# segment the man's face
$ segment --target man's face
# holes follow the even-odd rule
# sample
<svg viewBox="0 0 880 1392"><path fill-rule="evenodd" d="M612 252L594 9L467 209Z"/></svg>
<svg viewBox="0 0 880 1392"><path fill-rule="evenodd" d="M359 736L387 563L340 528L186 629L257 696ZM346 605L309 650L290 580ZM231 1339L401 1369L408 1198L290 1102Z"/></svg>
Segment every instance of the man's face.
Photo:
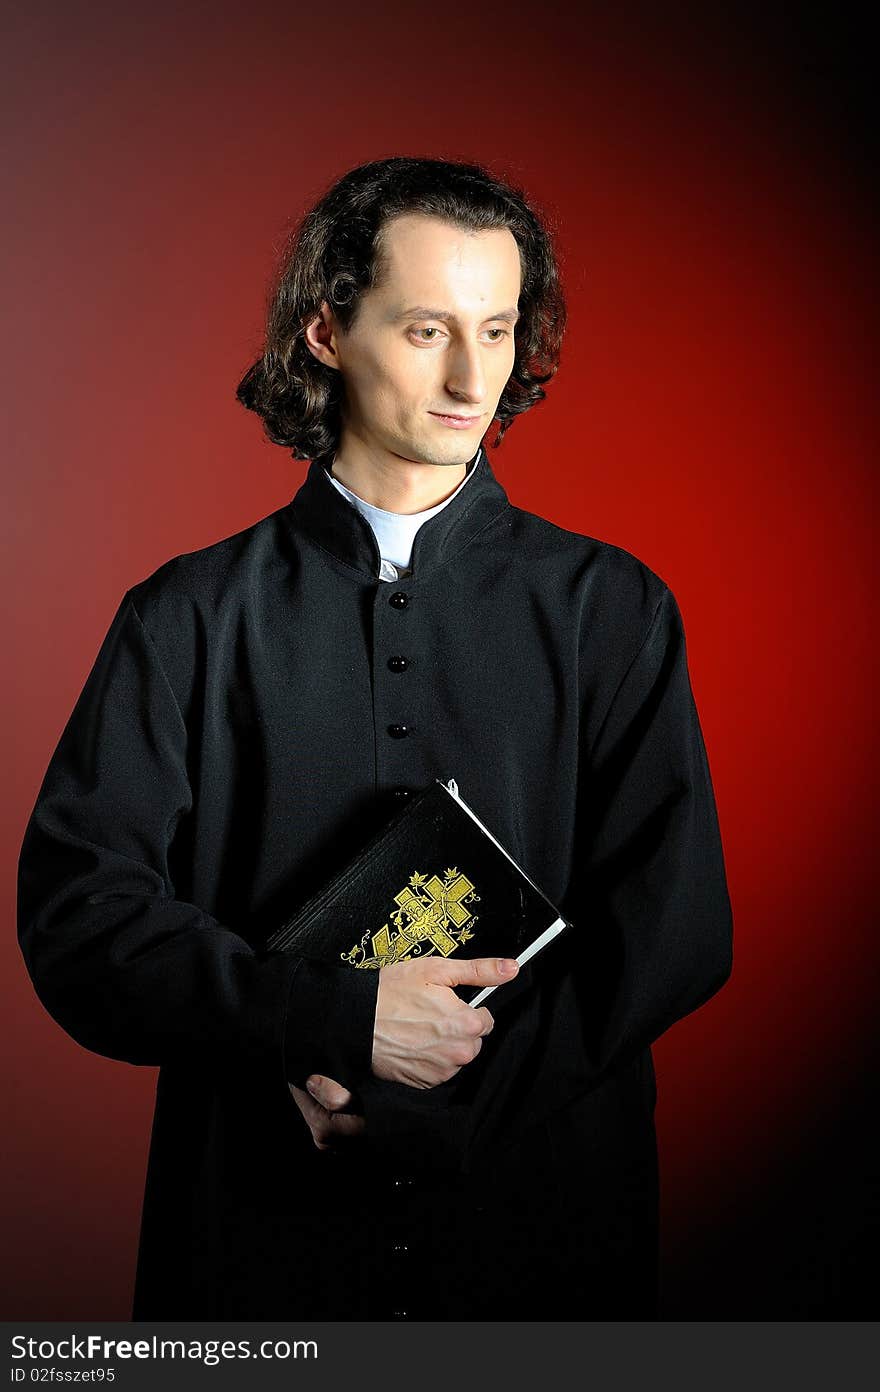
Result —
<svg viewBox="0 0 880 1392"><path fill-rule="evenodd" d="M473 457L492 420L515 359L514 331L521 278L517 241L507 229L470 233L433 217L409 214L394 218L384 229L383 273L379 285L362 295L354 324L347 333L335 325L337 361L346 386L341 447L353 435L377 461L390 456L418 463L461 466Z"/></svg>

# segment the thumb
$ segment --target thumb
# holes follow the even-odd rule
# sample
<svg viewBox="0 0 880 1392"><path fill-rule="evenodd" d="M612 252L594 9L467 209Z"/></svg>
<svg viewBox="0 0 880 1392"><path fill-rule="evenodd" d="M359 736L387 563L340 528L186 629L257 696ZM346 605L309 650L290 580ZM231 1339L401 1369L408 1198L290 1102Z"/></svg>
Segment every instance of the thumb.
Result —
<svg viewBox="0 0 880 1392"><path fill-rule="evenodd" d="M316 1101L328 1111L341 1111L352 1102L352 1093L342 1085L334 1080L321 1075L313 1074L307 1079L306 1086L307 1090Z"/></svg>
<svg viewBox="0 0 880 1392"><path fill-rule="evenodd" d="M429 959L437 968L436 975L433 969L427 980L437 984L451 986L460 985L495 986L513 978L519 970L519 965L515 959L505 958L455 958L453 959Z"/></svg>

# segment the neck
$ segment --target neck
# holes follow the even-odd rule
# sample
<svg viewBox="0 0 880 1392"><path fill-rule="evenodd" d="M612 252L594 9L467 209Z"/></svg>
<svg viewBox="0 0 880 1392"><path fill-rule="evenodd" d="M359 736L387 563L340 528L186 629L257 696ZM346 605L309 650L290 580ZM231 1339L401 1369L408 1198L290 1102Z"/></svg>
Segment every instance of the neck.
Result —
<svg viewBox="0 0 880 1392"><path fill-rule="evenodd" d="M413 461L385 452L380 453L351 448L344 440L333 460L331 473L342 484L366 502L383 510L403 514L419 513L446 500L463 481L467 471L467 464L433 464Z"/></svg>

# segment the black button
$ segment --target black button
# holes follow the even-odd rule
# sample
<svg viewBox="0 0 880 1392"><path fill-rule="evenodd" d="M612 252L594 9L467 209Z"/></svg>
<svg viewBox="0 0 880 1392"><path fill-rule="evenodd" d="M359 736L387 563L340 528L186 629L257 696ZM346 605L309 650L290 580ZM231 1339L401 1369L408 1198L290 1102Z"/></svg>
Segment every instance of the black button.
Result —
<svg viewBox="0 0 880 1392"><path fill-rule="evenodd" d="M409 597L405 592L397 591L392 594L389 599L389 603L393 608L402 609L406 607L409 601Z"/></svg>
<svg viewBox="0 0 880 1392"><path fill-rule="evenodd" d="M406 658L402 656L394 656L388 659L387 666L391 671L396 673L403 672L408 667L408 662Z"/></svg>
<svg viewBox="0 0 880 1392"><path fill-rule="evenodd" d="M411 796L411 790L404 787L396 787L391 790L391 796L397 801L402 803Z"/></svg>
<svg viewBox="0 0 880 1392"><path fill-rule="evenodd" d="M410 731L409 727L401 724L393 724L388 726L388 732L391 737L397 739L401 739L407 736Z"/></svg>

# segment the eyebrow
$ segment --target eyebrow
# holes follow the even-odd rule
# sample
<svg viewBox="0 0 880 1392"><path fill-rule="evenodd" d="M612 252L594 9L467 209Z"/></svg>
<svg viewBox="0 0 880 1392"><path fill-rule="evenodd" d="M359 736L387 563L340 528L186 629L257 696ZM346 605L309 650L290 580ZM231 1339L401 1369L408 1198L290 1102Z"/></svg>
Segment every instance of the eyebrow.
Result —
<svg viewBox="0 0 880 1392"><path fill-rule="evenodd" d="M430 318L445 321L455 319L455 314L451 311L423 306L415 306L400 312L394 316L395 322L407 318ZM507 309L485 316L484 322L491 320L500 320L515 324L520 317L518 310L514 309Z"/></svg>

